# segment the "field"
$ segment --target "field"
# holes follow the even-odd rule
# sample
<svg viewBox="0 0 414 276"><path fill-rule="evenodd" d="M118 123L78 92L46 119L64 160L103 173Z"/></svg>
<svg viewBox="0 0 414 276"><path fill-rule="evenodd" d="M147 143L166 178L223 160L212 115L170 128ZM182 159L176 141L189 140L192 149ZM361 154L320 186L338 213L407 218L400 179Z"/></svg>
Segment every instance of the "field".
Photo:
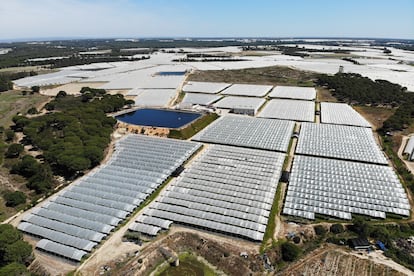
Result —
<svg viewBox="0 0 414 276"><path fill-rule="evenodd" d="M410 271L399 265L392 262L389 262L387 258L383 257L381 253L373 252L369 254L355 251L347 251L330 246L326 248L321 248L314 251L295 263L291 265L276 275L289 275L296 276L303 275L314 276L318 275L347 276L374 275L410 275Z"/></svg>
<svg viewBox="0 0 414 276"><path fill-rule="evenodd" d="M303 86L312 86L315 73L304 71L295 70L288 67L278 66L270 66L272 67L254 68L235 70L221 70L201 71L197 71L189 76L187 80L192 81L220 82L233 83L260 84L265 85L280 85Z"/></svg>
<svg viewBox="0 0 414 276"><path fill-rule="evenodd" d="M48 100L47 96L36 94L30 95L28 94L24 96L18 91L9 91L0 93L0 125L6 127L10 126L12 122L12 117L20 112L25 113L29 108L34 106L39 109L42 105L44 103Z"/></svg>
<svg viewBox="0 0 414 276"><path fill-rule="evenodd" d="M25 113L30 107L35 106L38 108L43 105L43 103L47 101L48 97L37 94L23 96L19 91L8 91L6 92L0 93L0 126L7 128L12 124L12 117L20 112ZM21 177L16 175L10 175L7 168L1 167L0 170L0 193L6 190L27 190L24 185L25 180ZM4 197L0 197L0 221L2 221L16 213L16 209L5 206ZM6 161L3 162L10 163Z"/></svg>
<svg viewBox="0 0 414 276"><path fill-rule="evenodd" d="M375 129L377 129L381 128L383 124L388 118L394 114L395 110L395 109L386 108L382 107L377 107L359 106L355 106L354 109L358 112L367 120L373 125Z"/></svg>

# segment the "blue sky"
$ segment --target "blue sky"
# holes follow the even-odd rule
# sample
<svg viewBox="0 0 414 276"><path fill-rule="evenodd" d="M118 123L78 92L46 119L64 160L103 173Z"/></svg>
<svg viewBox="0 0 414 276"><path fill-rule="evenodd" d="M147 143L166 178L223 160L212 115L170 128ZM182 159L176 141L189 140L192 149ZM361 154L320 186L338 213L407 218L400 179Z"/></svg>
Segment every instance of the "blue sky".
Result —
<svg viewBox="0 0 414 276"><path fill-rule="evenodd" d="M74 37L233 37L256 37L260 36L275 37L358 37L403 38L414 39L414 0L282 0L258 0L254 1L236 0L131 0L0 0L0 40L21 38Z"/></svg>

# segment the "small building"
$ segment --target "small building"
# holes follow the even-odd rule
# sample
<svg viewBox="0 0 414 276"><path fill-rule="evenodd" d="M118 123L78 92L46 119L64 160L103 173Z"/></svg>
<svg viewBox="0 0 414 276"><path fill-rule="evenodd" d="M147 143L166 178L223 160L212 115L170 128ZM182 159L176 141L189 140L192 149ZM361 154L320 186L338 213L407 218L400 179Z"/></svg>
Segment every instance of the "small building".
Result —
<svg viewBox="0 0 414 276"><path fill-rule="evenodd" d="M414 159L413 153L414 151L414 136L411 136L408 141L403 152L404 155L406 155L408 160L411 161Z"/></svg>
<svg viewBox="0 0 414 276"><path fill-rule="evenodd" d="M360 237L360 238L349 239L348 242L349 246L354 249L357 250L369 250L371 246L371 245L367 239L365 238Z"/></svg>

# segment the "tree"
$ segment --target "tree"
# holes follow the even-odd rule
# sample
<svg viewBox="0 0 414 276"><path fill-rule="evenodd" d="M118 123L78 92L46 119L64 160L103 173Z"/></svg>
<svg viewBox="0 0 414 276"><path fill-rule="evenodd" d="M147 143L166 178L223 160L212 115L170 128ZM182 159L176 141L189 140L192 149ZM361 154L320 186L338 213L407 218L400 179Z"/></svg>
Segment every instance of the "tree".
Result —
<svg viewBox="0 0 414 276"><path fill-rule="evenodd" d="M32 86L31 89L32 92L35 93L39 93L40 91L40 87L38 86Z"/></svg>
<svg viewBox="0 0 414 276"><path fill-rule="evenodd" d="M56 96L56 98L62 98L67 96L67 93L64 91L59 91Z"/></svg>
<svg viewBox="0 0 414 276"><path fill-rule="evenodd" d="M0 269L0 276L30 276L31 274L29 273L24 265L19 263L13 262L1 268Z"/></svg>
<svg viewBox="0 0 414 276"><path fill-rule="evenodd" d="M0 227L0 251L4 251L4 248L8 245L13 243L21 239L22 238L22 234L15 228L12 225L8 224L1 224Z"/></svg>
<svg viewBox="0 0 414 276"><path fill-rule="evenodd" d="M367 237L369 236L372 229L371 228L367 221L360 217L357 217L353 219L353 224L351 228L353 232L354 232L360 236L363 237Z"/></svg>
<svg viewBox="0 0 414 276"><path fill-rule="evenodd" d="M55 109L55 104L50 102L51 103L47 103L44 107L47 111L51 111Z"/></svg>
<svg viewBox="0 0 414 276"><path fill-rule="evenodd" d="M28 242L21 240L19 240L15 242L6 246L4 255L3 256L3 262L9 263L13 262L24 263L28 263L32 256L32 249L31 245L27 243Z"/></svg>
<svg viewBox="0 0 414 276"><path fill-rule="evenodd" d="M318 225L314 226L315 233L320 236L323 235L325 235L327 233L327 229L323 226L321 225Z"/></svg>
<svg viewBox="0 0 414 276"><path fill-rule="evenodd" d="M22 204L26 202L26 196L23 192L19 191L15 191L13 192L9 191L4 194L4 197L6 201L6 206L10 207L14 207L20 204Z"/></svg>
<svg viewBox="0 0 414 276"><path fill-rule="evenodd" d="M33 114L31 115L36 114L38 113L38 112L36 108L34 107L30 108L27 112L29 114Z"/></svg>
<svg viewBox="0 0 414 276"><path fill-rule="evenodd" d="M14 139L15 135L14 131L10 129L6 129L8 130L5 130L6 141L12 141Z"/></svg>
<svg viewBox="0 0 414 276"><path fill-rule="evenodd" d="M24 149L23 145L19 144L11 144L8 148L6 154L5 154L7 158L15 158L19 156L23 151Z"/></svg>
<svg viewBox="0 0 414 276"><path fill-rule="evenodd" d="M332 226L331 224L330 231L331 232L335 234L338 234L343 232L344 230L344 228L342 224L333 224Z"/></svg>
<svg viewBox="0 0 414 276"><path fill-rule="evenodd" d="M282 244L281 249L282 254L282 258L284 261L288 261L290 262L296 260L296 258L300 255L301 251L301 249L297 246L295 244L288 242L286 242Z"/></svg>

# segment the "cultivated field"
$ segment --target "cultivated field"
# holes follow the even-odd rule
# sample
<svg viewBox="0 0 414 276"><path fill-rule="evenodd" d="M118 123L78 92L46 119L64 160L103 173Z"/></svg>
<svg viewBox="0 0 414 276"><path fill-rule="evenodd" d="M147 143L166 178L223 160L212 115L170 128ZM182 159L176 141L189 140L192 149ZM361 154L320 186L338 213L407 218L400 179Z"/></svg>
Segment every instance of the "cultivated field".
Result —
<svg viewBox="0 0 414 276"><path fill-rule="evenodd" d="M316 74L311 72L295 70L288 67L278 66L270 66L272 67L254 68L235 70L221 70L201 71L197 71L189 76L187 80L191 81L222 82L233 83L260 84L265 85L287 85L308 86L312 86L313 84L312 80L314 79Z"/></svg>

